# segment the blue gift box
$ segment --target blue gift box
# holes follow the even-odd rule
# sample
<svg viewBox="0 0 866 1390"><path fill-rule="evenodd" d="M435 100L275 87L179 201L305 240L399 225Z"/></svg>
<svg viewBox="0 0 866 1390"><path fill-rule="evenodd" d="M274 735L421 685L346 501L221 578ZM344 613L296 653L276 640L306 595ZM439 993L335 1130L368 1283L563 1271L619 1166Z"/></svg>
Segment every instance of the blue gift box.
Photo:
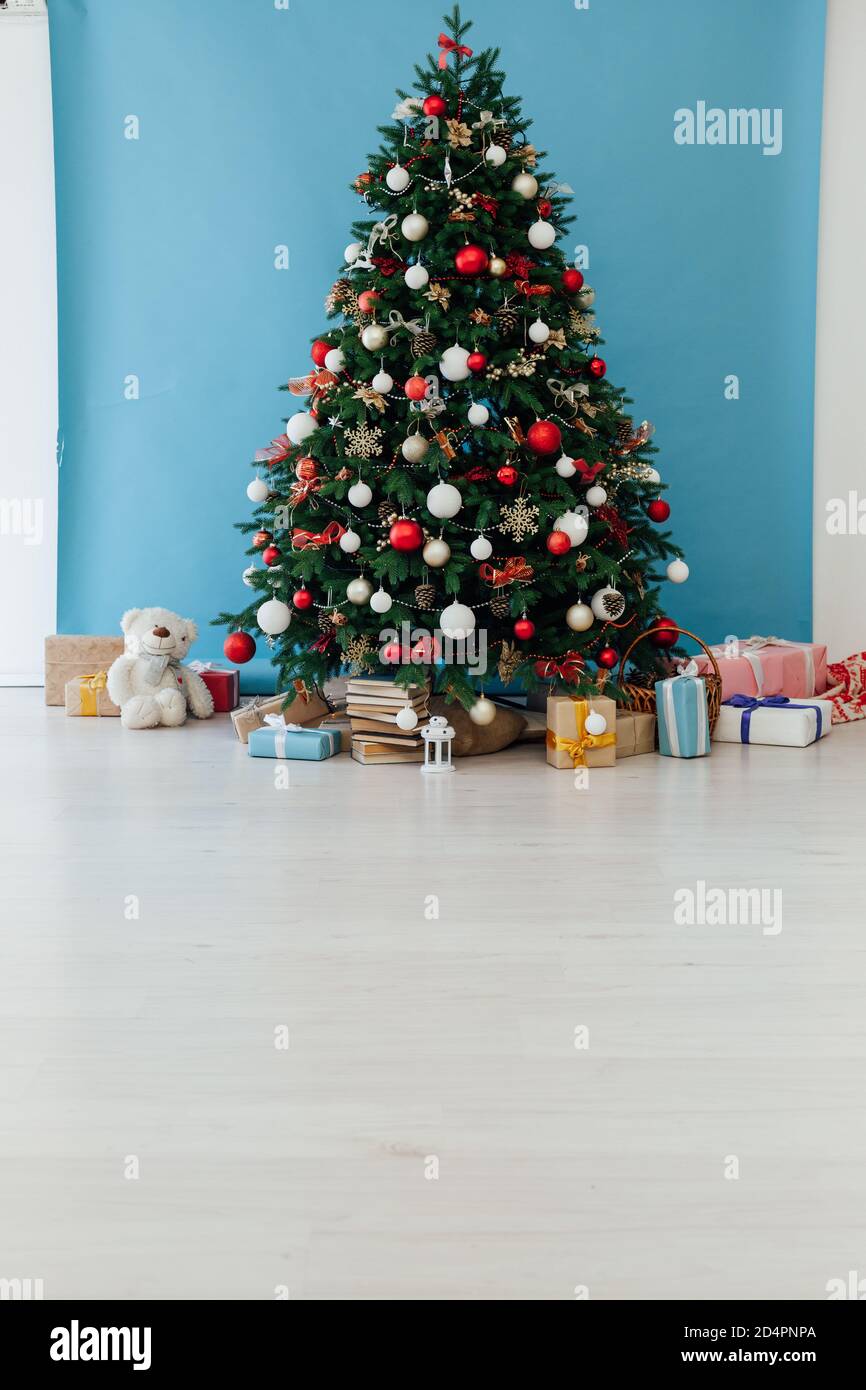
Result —
<svg viewBox="0 0 866 1390"><path fill-rule="evenodd" d="M704 679L686 673L655 683L659 744L659 753L665 756L687 758L704 756L710 753L710 736L707 701L707 688Z"/></svg>
<svg viewBox="0 0 866 1390"><path fill-rule="evenodd" d="M341 733L337 729L311 728L285 723L281 716L266 716L266 725L250 732L248 742L249 756L293 760L323 760L339 752L341 747Z"/></svg>

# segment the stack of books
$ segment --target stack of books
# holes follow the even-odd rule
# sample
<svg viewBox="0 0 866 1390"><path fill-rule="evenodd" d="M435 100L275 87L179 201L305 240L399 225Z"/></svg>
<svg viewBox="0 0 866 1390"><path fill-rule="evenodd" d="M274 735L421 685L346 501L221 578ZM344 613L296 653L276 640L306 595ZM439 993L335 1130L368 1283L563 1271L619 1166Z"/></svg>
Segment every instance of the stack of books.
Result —
<svg viewBox="0 0 866 1390"><path fill-rule="evenodd" d="M347 686L346 711L352 727L352 758L364 764L410 762L422 762L424 756L423 741L420 730L429 717L426 688L419 686L402 687L389 679L350 679ZM403 731L396 722L398 713L409 704L418 716L418 725L410 731Z"/></svg>

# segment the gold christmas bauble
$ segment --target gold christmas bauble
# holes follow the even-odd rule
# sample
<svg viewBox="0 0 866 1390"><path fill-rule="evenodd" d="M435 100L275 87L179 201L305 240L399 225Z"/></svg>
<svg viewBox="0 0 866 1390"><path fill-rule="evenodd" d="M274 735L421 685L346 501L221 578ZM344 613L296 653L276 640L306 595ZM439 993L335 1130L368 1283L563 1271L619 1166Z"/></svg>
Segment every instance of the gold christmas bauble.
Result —
<svg viewBox="0 0 866 1390"><path fill-rule="evenodd" d="M493 702L483 695L470 707L469 712L470 719L477 725L484 726L491 724L496 716L496 707Z"/></svg>
<svg viewBox="0 0 866 1390"><path fill-rule="evenodd" d="M507 265L505 260L499 256L495 256L490 259L488 267L490 274L497 278L503 277L507 272Z"/></svg>
<svg viewBox="0 0 866 1390"><path fill-rule="evenodd" d="M423 550L422 555L425 564L432 568L440 568L446 565L451 556L451 549L447 542L440 538L435 538L428 541Z"/></svg>

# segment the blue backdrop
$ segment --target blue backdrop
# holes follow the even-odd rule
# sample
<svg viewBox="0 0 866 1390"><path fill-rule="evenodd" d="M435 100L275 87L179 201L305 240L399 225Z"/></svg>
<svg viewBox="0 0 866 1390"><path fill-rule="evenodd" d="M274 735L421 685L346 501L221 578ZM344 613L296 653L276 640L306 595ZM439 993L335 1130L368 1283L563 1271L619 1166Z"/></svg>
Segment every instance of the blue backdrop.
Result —
<svg viewBox="0 0 866 1390"><path fill-rule="evenodd" d="M308 340L324 323L322 300L339 269L358 200L347 188L378 143L375 133L439 32L444 0L183 0L52 0L50 14L56 146L61 378L59 631L111 632L126 606L160 602L204 623L219 609L243 606L243 542L231 523L247 515L248 461L279 429L288 403L276 386L308 367ZM804 639L811 630L811 460L816 253L824 0L555 0L530 8L521 0L472 0L463 11L475 21L470 43L500 45L511 91L522 94L535 139L576 194L572 242L586 244L610 376L633 395L635 417L654 420L674 532L692 568L691 581L666 595L667 610L708 638L763 631ZM710 143L700 106L767 110L766 144L782 139L778 154L755 144ZM274 268L278 245L289 247L289 270ZM201 651L218 651L222 637L211 628ZM726 378L737 377L739 398L726 399Z"/></svg>

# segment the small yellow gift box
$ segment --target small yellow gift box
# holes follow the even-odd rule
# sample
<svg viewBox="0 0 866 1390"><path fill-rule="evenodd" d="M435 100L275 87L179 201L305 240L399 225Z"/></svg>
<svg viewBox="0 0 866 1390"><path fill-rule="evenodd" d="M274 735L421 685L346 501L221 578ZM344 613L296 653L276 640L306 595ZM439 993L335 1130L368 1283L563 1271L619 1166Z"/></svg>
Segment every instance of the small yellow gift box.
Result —
<svg viewBox="0 0 866 1390"><path fill-rule="evenodd" d="M612 699L602 696L587 698L568 696L549 696L547 703L547 763L555 768L572 770L581 767L613 766L616 758L616 706ZM586 731L586 722L591 712L604 717L607 727L605 733L593 734Z"/></svg>
<svg viewBox="0 0 866 1390"><path fill-rule="evenodd" d="M65 683L65 707L67 716L80 717L120 716L120 708L111 701L107 691L107 671L99 671L74 677Z"/></svg>

